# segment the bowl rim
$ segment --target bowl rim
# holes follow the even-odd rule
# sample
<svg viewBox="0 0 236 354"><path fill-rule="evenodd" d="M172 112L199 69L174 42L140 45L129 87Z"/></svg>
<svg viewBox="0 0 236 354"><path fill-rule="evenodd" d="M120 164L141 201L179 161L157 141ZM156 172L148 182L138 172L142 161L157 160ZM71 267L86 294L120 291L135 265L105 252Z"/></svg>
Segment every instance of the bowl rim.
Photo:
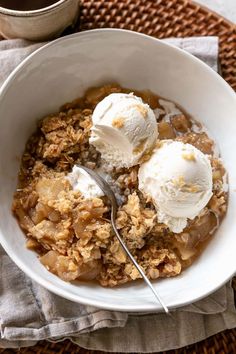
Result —
<svg viewBox="0 0 236 354"><path fill-rule="evenodd" d="M0 242L5 251L21 270L36 282L50 291L66 299L85 305L94 306L98 308L116 311L133 312L162 312L161 308L158 304L152 303L147 303L141 306L126 305L125 303L113 305L108 305L100 300L92 299L87 300L86 298L77 294L72 294L69 290L61 288L57 285L52 284L48 278L47 280L44 276L38 275L19 258L17 254L13 254L9 248L8 243L1 230L0 231ZM48 43L37 49L23 60L11 73L4 82L0 88L0 100L2 99L18 72L22 69L40 52L61 42L62 43L67 40L73 38L81 38L99 33L120 33L143 37L146 40L161 44L161 45L171 47L173 51L179 52L184 56L189 58L202 66L202 68L210 72L216 79L221 81L230 96L231 95L235 101L236 106L236 95L234 91L230 86L220 75L199 59L187 52L173 45L147 35L133 31L120 29L103 28L105 29L97 29L85 31L73 34L60 38ZM236 272L236 268L235 270L230 270L224 280L220 282L217 286L212 289L202 291L197 296L197 297L188 301L178 301L178 303L173 302L168 308L173 309L178 308L198 301L216 291L232 278Z"/></svg>
<svg viewBox="0 0 236 354"><path fill-rule="evenodd" d="M44 7L34 10L25 10L27 11L19 10L9 9L5 7L1 6L0 7L0 14L1 14L13 17L30 17L42 15L46 13L53 12L51 11L55 10L61 5L70 1L71 0L56 0L54 3L48 6Z"/></svg>

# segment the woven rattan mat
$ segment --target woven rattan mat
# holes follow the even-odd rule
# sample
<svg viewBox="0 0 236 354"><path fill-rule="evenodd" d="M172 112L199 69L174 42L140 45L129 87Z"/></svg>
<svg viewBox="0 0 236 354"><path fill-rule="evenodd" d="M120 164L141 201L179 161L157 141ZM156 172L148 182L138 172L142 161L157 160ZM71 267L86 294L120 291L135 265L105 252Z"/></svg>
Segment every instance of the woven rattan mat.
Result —
<svg viewBox="0 0 236 354"><path fill-rule="evenodd" d="M219 36L220 42L220 58L222 70L222 74L225 80L236 90L236 26L222 17L199 5L189 0L81 0L82 4L82 9L80 25L80 29L84 30L98 28L113 27L132 30L144 33L158 38L173 37L202 36Z"/></svg>
<svg viewBox="0 0 236 354"><path fill-rule="evenodd" d="M173 37L200 36L212 35L220 37L220 58L222 74L225 80L236 90L236 26L218 15L201 6L188 0L82 0L80 23L77 25L76 30L88 30L88 29L109 27L127 29L145 33L158 38ZM168 354L209 354L236 354L236 329L225 331L196 344L178 350L168 351ZM21 349L19 353L30 354L73 354L77 353L86 354L94 354L98 352L82 349L67 340L56 344L43 341L33 347ZM8 349L3 349L0 353L8 354L13 353L18 353L18 350Z"/></svg>

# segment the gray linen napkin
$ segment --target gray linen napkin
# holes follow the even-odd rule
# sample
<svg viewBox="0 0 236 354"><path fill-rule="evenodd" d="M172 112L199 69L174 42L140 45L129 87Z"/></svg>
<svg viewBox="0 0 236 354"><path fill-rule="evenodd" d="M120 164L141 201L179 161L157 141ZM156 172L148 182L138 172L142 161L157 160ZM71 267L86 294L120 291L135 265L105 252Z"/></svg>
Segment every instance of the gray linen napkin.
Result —
<svg viewBox="0 0 236 354"><path fill-rule="evenodd" d="M90 349L123 352L157 352L176 348L196 342L225 329L236 327L236 313L234 305L233 292L230 282L213 294L193 304L178 309L173 312L174 320L163 314L132 314L102 310L89 306L80 305L64 299L51 293L34 282L23 273L0 248L0 328L1 334L0 347L15 347L30 346L43 339L58 340L69 338L81 346ZM0 84L21 61L36 49L43 43L33 44L23 40L7 40L0 42ZM187 50L210 65L213 69L217 71L218 49L218 39L214 37L204 37L200 38L168 39L166 41Z"/></svg>

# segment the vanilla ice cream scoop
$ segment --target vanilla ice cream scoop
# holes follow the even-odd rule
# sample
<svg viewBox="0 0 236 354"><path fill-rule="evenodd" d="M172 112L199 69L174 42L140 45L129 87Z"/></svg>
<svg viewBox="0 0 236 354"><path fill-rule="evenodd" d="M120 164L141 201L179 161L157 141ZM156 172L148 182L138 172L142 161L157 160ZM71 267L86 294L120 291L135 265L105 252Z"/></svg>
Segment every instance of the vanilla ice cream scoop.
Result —
<svg viewBox="0 0 236 354"><path fill-rule="evenodd" d="M157 211L158 221L167 225L171 231L178 233L183 231L187 224L187 218L192 219L196 217L206 205L212 196L212 171L210 162L208 157L192 145L170 140L166 140L161 143L161 146L154 151L150 159L141 165L138 175L139 181L139 188L143 193L153 201Z"/></svg>
<svg viewBox="0 0 236 354"><path fill-rule="evenodd" d="M92 116L93 125L91 131L90 143L95 146L97 150L101 153L103 159L107 161L111 166L120 167L130 167L139 163L141 157L154 146L158 135L157 124L153 110L147 104L143 103L142 99L131 94L113 93L103 99L96 107Z"/></svg>

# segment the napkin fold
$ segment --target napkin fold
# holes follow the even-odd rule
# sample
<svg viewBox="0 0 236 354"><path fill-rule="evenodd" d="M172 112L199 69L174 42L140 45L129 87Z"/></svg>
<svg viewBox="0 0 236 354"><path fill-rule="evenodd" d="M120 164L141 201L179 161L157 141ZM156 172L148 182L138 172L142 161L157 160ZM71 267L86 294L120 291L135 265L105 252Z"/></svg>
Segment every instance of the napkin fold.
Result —
<svg viewBox="0 0 236 354"><path fill-rule="evenodd" d="M136 314L104 310L71 302L51 293L27 277L11 260L1 247L0 249L0 347L14 348L35 345L37 341L47 339L56 341L68 338L83 347L89 349L118 352L136 352L147 353L167 350L185 346L203 339L216 333L236 326L236 313L234 305L234 294L230 283L224 286L213 294L193 304L177 309L173 311L173 319L163 314ZM0 85L18 64L27 56L44 44L42 43L33 43L22 40L5 40L0 42ZM218 37L195 37L181 39L172 38L164 40L185 50L186 50L205 62L216 71L218 67Z"/></svg>

